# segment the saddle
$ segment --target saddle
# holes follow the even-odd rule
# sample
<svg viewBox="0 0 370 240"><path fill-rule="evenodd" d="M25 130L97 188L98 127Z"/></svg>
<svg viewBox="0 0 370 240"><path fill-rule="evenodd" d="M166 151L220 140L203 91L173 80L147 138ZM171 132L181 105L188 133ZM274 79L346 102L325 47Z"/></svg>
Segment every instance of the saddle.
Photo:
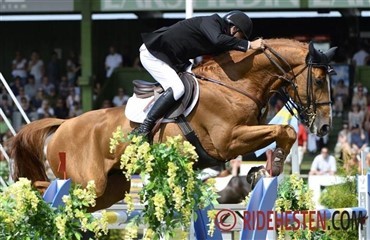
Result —
<svg viewBox="0 0 370 240"><path fill-rule="evenodd" d="M194 101L196 102L198 98L199 87L197 81L191 73L186 72L178 74L183 83L185 88L185 92L183 96L177 102L174 107L169 110L165 117L168 120L173 119L184 113L191 106ZM150 103L154 102L160 95L164 90L161 85L157 82L150 82L143 80L133 80L134 89L134 93L138 99L145 99L149 98L154 97Z"/></svg>
<svg viewBox="0 0 370 240"><path fill-rule="evenodd" d="M192 73L186 72L178 74L183 83L185 88L185 93L169 111L166 115L160 122L176 122L185 137L195 148L200 160L195 163L193 167L196 169L201 169L212 166L217 166L225 163L224 162L214 158L206 152L196 134L186 119L186 117L194 108L199 98L199 88L198 81ZM138 123L142 123L156 100L164 90L159 83L148 82L141 80L133 80L134 90L133 96L129 99L125 109L125 116L131 121Z"/></svg>

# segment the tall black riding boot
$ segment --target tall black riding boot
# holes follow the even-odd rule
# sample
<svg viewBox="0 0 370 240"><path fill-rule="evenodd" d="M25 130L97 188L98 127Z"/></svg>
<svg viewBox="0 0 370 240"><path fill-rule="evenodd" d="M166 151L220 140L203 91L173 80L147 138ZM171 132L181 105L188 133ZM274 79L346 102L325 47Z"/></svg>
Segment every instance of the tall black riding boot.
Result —
<svg viewBox="0 0 370 240"><path fill-rule="evenodd" d="M146 137L148 137L157 120L164 116L171 107L175 104L176 100L174 99L173 92L172 88L168 88L156 101L151 109L143 123L136 129L132 132L135 134L142 135Z"/></svg>

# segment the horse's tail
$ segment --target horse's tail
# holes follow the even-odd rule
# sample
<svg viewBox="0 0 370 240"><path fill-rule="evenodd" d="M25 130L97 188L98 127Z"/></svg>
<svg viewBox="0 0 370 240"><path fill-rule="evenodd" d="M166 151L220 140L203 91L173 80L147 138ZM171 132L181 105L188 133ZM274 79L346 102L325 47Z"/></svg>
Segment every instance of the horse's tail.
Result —
<svg viewBox="0 0 370 240"><path fill-rule="evenodd" d="M43 151L46 138L60 126L65 120L53 118L47 118L32 122L21 129L17 134L17 135L10 140L10 155L14 162L13 169L13 178L16 182L21 177L27 178L33 182L38 181L49 181L45 170L44 159L45 159Z"/></svg>

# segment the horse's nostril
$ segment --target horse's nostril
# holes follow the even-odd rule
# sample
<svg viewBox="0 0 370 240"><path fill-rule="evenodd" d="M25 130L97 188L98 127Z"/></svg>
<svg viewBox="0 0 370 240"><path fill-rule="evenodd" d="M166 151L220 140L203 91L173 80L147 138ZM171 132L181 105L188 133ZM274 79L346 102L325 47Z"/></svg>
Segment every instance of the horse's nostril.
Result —
<svg viewBox="0 0 370 240"><path fill-rule="evenodd" d="M320 135L323 136L324 136L329 133L330 129L330 126L326 124L322 126L320 130Z"/></svg>

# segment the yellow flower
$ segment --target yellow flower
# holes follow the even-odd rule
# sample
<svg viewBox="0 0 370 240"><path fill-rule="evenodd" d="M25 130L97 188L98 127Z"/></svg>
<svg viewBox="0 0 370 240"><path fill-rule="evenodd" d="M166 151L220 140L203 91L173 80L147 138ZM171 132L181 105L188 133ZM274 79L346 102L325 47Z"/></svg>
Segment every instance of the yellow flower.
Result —
<svg viewBox="0 0 370 240"><path fill-rule="evenodd" d="M130 224L126 226L125 231L125 235L124 239L126 240L137 239L138 231L138 227L132 224Z"/></svg>
<svg viewBox="0 0 370 240"><path fill-rule="evenodd" d="M123 138L123 134L121 126L118 126L115 132L113 132L113 135L111 139L110 137L110 153L114 153L116 148L119 144L122 138Z"/></svg>
<svg viewBox="0 0 370 240"><path fill-rule="evenodd" d="M183 151L184 155L195 161L197 161L198 157L197 152L196 154L195 148L190 142L186 141L184 141L183 144Z"/></svg>
<svg viewBox="0 0 370 240"><path fill-rule="evenodd" d="M181 188L182 187L176 186L174 186L173 199L174 197L175 207L175 208L178 212L182 207L182 201L183 197L182 192L183 192Z"/></svg>
<svg viewBox="0 0 370 240"><path fill-rule="evenodd" d="M125 197L124 200L127 205L127 211L129 215L135 208L134 207L134 205L132 195L128 193L125 193Z"/></svg>
<svg viewBox="0 0 370 240"><path fill-rule="evenodd" d="M56 216L55 220L55 224L58 230L58 233L61 239L64 239L65 237L65 230L67 219L68 218L64 218L63 215L60 215Z"/></svg>
<svg viewBox="0 0 370 240"><path fill-rule="evenodd" d="M178 231L179 236L180 234L179 238L183 240L186 240L190 238L188 238L189 236L189 232L188 231L184 231L180 230L182 231Z"/></svg>
<svg viewBox="0 0 370 240"><path fill-rule="evenodd" d="M130 140L124 151L120 158L120 166L127 179L130 179L132 174L138 172L143 176L147 176L152 182L145 184L139 194L141 202L145 203L147 207L144 210L140 220L128 224L145 224L149 227L143 239L152 239L160 236L164 236L169 232L176 228L184 229L189 227L192 219L193 209L201 206L205 206L216 199L217 195L213 191L214 186L210 185L206 185L203 187L195 187L203 184L194 171L193 166L198 157L193 146L188 142L183 140L182 136L167 137L166 143L157 143L150 145L140 137L134 136L129 136L130 139L124 139L122 135L117 135L116 139L121 138L120 141L125 141ZM126 229L125 239L131 239L135 237L135 230L132 225ZM128 204L129 212L133 205L131 196L126 195L124 200ZM175 216L173 221L164 225L163 220ZM169 193L167 192L171 192L169 197L171 201L166 202L166 197ZM188 233L183 233L185 239Z"/></svg>
<svg viewBox="0 0 370 240"><path fill-rule="evenodd" d="M166 165L168 166L168 170L167 172L168 178L167 180L170 187L171 188L173 188L175 184L176 172L178 169L178 167L172 162L170 162Z"/></svg>
<svg viewBox="0 0 370 240"><path fill-rule="evenodd" d="M146 228L145 234L143 240L152 240L154 237L155 233L152 229L148 228L147 230Z"/></svg>
<svg viewBox="0 0 370 240"><path fill-rule="evenodd" d="M166 203L165 198L161 192L157 192L159 193L156 193L152 200L154 200L153 201L155 208L155 215L160 222L163 221L164 216L164 212L163 205L164 207Z"/></svg>

